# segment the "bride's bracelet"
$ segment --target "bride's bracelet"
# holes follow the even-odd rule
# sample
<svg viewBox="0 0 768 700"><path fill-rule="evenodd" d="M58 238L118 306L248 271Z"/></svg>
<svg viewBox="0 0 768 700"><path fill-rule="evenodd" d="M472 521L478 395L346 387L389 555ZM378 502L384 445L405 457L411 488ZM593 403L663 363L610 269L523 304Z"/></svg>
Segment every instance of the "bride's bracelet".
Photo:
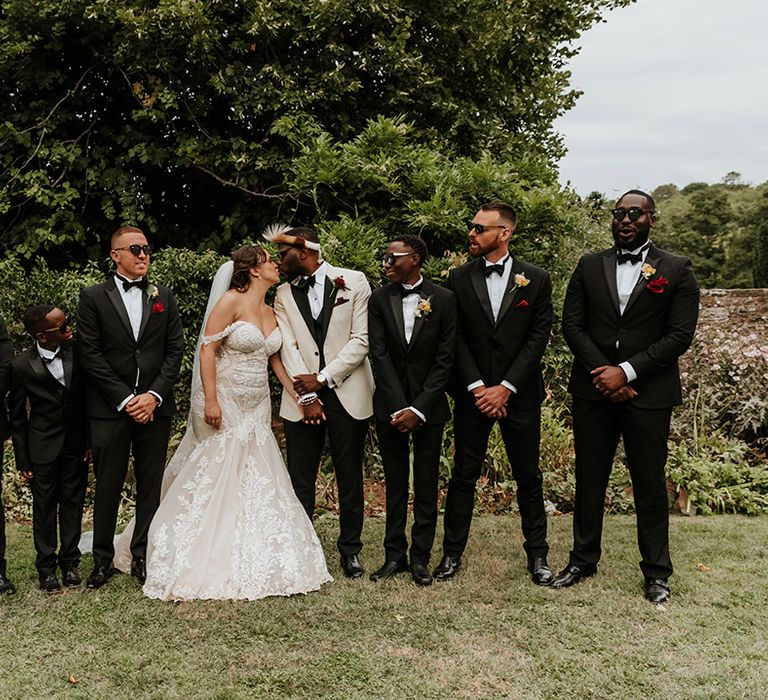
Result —
<svg viewBox="0 0 768 700"><path fill-rule="evenodd" d="M304 396L298 398L298 405L304 406L309 405L319 400L316 394L308 394Z"/></svg>

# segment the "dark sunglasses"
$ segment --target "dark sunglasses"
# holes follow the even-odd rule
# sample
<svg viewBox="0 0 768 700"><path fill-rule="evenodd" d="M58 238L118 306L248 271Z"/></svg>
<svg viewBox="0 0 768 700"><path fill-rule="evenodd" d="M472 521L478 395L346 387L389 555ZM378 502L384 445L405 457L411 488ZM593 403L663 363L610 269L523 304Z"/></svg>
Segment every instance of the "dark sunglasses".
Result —
<svg viewBox="0 0 768 700"><path fill-rule="evenodd" d="M61 325L53 328L45 329L43 332L47 333L52 332L58 332L65 333L70 326L70 319L69 315L66 315Z"/></svg>
<svg viewBox="0 0 768 700"><path fill-rule="evenodd" d="M484 225L470 221L468 221L467 226L468 232L475 230L477 234L481 234L488 230L498 228L508 228L503 225L498 225L490 226Z"/></svg>
<svg viewBox="0 0 768 700"><path fill-rule="evenodd" d="M139 257L142 252L146 256L150 256L154 248L152 244L148 244L142 245L135 244L113 249L116 250L127 250L136 257Z"/></svg>
<svg viewBox="0 0 768 700"><path fill-rule="evenodd" d="M617 221L623 221L627 215L632 223L638 221L641 216L646 213L653 214L655 210L647 210L637 207L631 207L628 209L621 207L612 210L613 218Z"/></svg>
<svg viewBox="0 0 768 700"><path fill-rule="evenodd" d="M383 265L391 266L395 264L397 260L397 258L402 257L416 255L416 253L387 253L383 256L382 261Z"/></svg>

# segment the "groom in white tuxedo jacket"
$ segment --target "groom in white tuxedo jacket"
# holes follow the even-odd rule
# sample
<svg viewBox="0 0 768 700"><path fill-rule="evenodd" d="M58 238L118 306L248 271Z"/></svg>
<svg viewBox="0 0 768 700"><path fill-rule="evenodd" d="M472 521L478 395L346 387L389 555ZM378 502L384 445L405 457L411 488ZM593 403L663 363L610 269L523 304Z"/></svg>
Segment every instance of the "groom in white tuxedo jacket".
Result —
<svg viewBox="0 0 768 700"><path fill-rule="evenodd" d="M308 228L295 228L274 234L270 239L278 245L281 272L290 281L278 287L274 308L283 338L281 357L286 370L293 378L299 402L284 388L280 410L286 434L287 465L296 494L311 518L314 511L317 473L327 430L339 494L340 530L338 541L342 567L347 578L360 578L364 571L359 559L364 508L362 462L368 420L372 414L373 377L368 359L367 305L371 292L369 283L361 272L332 266L321 260L317 232Z"/></svg>

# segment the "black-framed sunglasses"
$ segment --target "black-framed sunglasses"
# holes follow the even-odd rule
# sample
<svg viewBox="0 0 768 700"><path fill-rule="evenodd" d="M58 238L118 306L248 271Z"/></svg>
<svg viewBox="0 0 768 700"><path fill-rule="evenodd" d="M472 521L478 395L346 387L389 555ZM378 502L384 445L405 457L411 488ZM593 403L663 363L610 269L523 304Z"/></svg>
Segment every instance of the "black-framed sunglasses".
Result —
<svg viewBox="0 0 768 700"><path fill-rule="evenodd" d="M408 253L387 253L383 256L382 260L382 264L387 266L391 266L395 264L398 258L408 256L416 255L415 251Z"/></svg>
<svg viewBox="0 0 768 700"><path fill-rule="evenodd" d="M131 245L113 249L116 250L128 250L134 256L138 258L142 252L146 256L150 256L154 249L154 246L150 244L141 245L137 244L133 244Z"/></svg>
<svg viewBox="0 0 768 700"><path fill-rule="evenodd" d="M490 226L477 223L471 221L467 221L467 228L468 232L475 230L477 234L481 234L488 230L498 228L508 228L503 225L496 225Z"/></svg>
<svg viewBox="0 0 768 700"><path fill-rule="evenodd" d="M43 332L47 333L52 332L56 332L65 333L70 326L70 316L66 315L62 324L58 326L53 328L45 329Z"/></svg>
<svg viewBox="0 0 768 700"><path fill-rule="evenodd" d="M646 210L639 207L631 207L627 209L620 207L612 210L613 218L617 221L623 221L627 215L632 223L638 221L641 216L646 213L651 214L655 213L655 210Z"/></svg>

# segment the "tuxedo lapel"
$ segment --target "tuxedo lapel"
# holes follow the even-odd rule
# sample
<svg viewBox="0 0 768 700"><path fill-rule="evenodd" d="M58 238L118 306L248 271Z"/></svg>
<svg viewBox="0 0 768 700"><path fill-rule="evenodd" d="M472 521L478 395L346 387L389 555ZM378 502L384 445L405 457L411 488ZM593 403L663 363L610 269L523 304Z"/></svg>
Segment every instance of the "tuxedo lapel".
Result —
<svg viewBox="0 0 768 700"><path fill-rule="evenodd" d="M397 335L404 347L407 347L405 336L404 318L403 314L402 299L400 292L401 285L391 284L389 291L389 304L393 319L395 328L397 328Z"/></svg>
<svg viewBox="0 0 768 700"><path fill-rule="evenodd" d="M603 259L603 268L609 292L610 300L616 313L620 315L620 311L618 297L618 291L616 279L616 256L615 249L606 253Z"/></svg>
<svg viewBox="0 0 768 700"><path fill-rule="evenodd" d="M325 281L323 307L321 313L321 327L322 337L318 340L323 345L330 322L336 297L339 289L331 282L329 274L326 274Z"/></svg>
<svg viewBox="0 0 768 700"><path fill-rule="evenodd" d="M519 292L519 287L515 287L515 275L522 272L522 266L519 265L516 258L513 258L510 273L504 295L502 299L496 324L500 323L504 316L512 305Z"/></svg>
<svg viewBox="0 0 768 700"><path fill-rule="evenodd" d="M309 331L313 338L317 341L314 323L312 316L307 293L301 289L292 284L289 284L292 295L301 315L304 320Z"/></svg>
<svg viewBox="0 0 768 700"><path fill-rule="evenodd" d="M145 330L151 315L152 298L148 295L146 291L142 291L142 314L137 341L140 340Z"/></svg>
<svg viewBox="0 0 768 700"><path fill-rule="evenodd" d="M105 283L105 292L107 297L117 313L118 317L122 323L131 340L135 340L129 317L126 308L119 291L116 286L115 278L113 277Z"/></svg>
<svg viewBox="0 0 768 700"><path fill-rule="evenodd" d="M64 386L68 388L71 386L74 362L73 354L70 348L62 345L60 350L64 373Z"/></svg>
<svg viewBox="0 0 768 700"><path fill-rule="evenodd" d="M408 345L409 349L413 347L418 336L426 322L426 317L423 313L419 316L416 315L410 341ZM422 283L422 287L419 294L421 300L428 300L430 295L426 280Z"/></svg>
<svg viewBox="0 0 768 700"><path fill-rule="evenodd" d="M42 359L34 346L29 351L29 356L28 361L34 373L38 376L40 380L47 383L52 390L57 391L62 389L61 385L48 370L45 363Z"/></svg>
<svg viewBox="0 0 768 700"><path fill-rule="evenodd" d="M484 258L479 258L474 261L473 266L469 271L469 275L472 286L476 294L481 307L485 313L492 326L494 322L490 299L486 285L484 271L483 273L484 262Z"/></svg>
<svg viewBox="0 0 768 700"><path fill-rule="evenodd" d="M646 279L641 273L638 278L638 281L633 290L629 298L626 306L624 312L625 315L627 312L634 303L642 294L647 283ZM654 268L658 269L660 259L654 248L650 247L644 264L647 264Z"/></svg>

